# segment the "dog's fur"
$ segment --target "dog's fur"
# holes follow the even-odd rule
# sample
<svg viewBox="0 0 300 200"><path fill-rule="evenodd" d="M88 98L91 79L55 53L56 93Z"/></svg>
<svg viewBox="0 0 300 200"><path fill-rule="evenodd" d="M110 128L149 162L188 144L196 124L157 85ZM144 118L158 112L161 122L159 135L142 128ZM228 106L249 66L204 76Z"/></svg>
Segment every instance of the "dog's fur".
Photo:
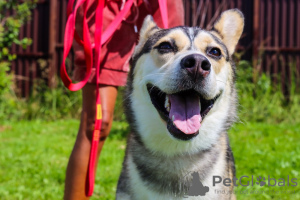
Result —
<svg viewBox="0 0 300 200"><path fill-rule="evenodd" d="M131 131L128 140L125 158L117 190L117 200L150 200L183 199L188 190L192 177L189 172L198 172L201 181L205 186L209 186L210 190L205 196L188 197L188 199L235 199L234 195L227 194L233 192L233 187L226 187L222 183L212 187L212 176L219 176L232 179L235 175L234 161L227 135L227 131L236 118L237 97L235 87L235 66L232 60L232 55L242 33L244 24L243 14L237 8L223 12L210 31L195 27L177 27L169 29L159 29L150 16L146 17L140 33L140 40L131 61L131 70L129 74L125 99L125 107L127 119L130 124ZM155 106L150 96L153 87L158 88L162 94L174 94L186 90L191 90L200 95L207 100L215 99L213 106L202 121L199 131L191 136L180 133L182 138L170 133L167 123ZM187 76L187 72L180 66L183 59L187 56L192 54L201 55L207 59L211 66L210 72L207 77L193 80ZM161 44L165 42L173 47L170 52L168 48L166 52L159 50ZM213 47L220 50L221 56L216 57L209 52ZM227 195L215 193L215 189L226 191Z"/></svg>

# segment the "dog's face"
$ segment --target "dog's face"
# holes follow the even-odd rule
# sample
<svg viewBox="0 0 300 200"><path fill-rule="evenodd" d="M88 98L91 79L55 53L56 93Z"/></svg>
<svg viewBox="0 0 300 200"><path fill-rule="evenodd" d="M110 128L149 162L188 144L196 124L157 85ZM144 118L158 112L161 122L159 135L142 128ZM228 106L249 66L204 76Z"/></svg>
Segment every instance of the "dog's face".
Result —
<svg viewBox="0 0 300 200"><path fill-rule="evenodd" d="M181 27L170 29L159 29L149 15L145 20L140 35L140 41L136 48L132 61L132 67L129 80L129 97L133 112L135 123L142 139L151 150L158 151L167 155L206 149L215 143L221 131L227 128L226 122L231 118L235 118L235 109L234 68L230 59L243 30L244 22L242 13L235 9L223 12L210 32L199 28Z"/></svg>

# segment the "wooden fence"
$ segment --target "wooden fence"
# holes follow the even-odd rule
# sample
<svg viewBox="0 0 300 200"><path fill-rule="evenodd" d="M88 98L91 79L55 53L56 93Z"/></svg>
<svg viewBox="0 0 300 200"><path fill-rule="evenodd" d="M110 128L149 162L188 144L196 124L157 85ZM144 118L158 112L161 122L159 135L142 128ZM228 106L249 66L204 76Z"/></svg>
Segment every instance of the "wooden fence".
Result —
<svg viewBox="0 0 300 200"><path fill-rule="evenodd" d="M210 27L212 23L221 12L227 9L234 8L238 8L245 14L245 30L238 48L239 51L244 53L243 59L253 60L253 65L256 70L266 72L274 77L274 82L280 79L284 90L287 91L293 79L299 88L300 71L300 0L249 0L245 1L239 0L183 0L185 8L185 24L191 26ZM18 58L12 63L11 70L15 72L17 85L22 96L28 96L31 88L36 78L43 78L48 81L49 86L55 85L54 77L58 74L60 63L62 59L63 43L64 26L66 22L66 14L67 0L40 0L36 8L33 12L32 20L20 30L20 38L25 37L29 37L33 39L33 45L25 50L13 45L12 50L17 54ZM73 56L71 53L69 57L71 67L72 66ZM73 71L70 67L69 72ZM179 4L179 1L173 1Z"/></svg>

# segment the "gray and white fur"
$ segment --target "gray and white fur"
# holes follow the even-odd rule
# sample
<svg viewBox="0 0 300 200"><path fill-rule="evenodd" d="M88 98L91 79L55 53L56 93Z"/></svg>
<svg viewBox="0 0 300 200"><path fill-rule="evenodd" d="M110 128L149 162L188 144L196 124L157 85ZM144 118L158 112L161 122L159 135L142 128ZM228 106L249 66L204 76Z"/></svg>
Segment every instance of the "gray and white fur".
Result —
<svg viewBox="0 0 300 200"><path fill-rule="evenodd" d="M159 29L150 16L146 17L140 33L140 41L131 60L131 69L129 73L124 105L127 118L130 125L130 133L128 137L126 152L117 188L116 200L148 200L210 199L235 199L233 186L227 187L222 184L212 186L212 176L219 176L232 179L235 175L234 160L228 140L227 131L236 119L237 96L235 86L235 66L232 60L232 55L243 30L244 20L242 13L235 8L222 13L220 17L215 23L213 29L209 31L196 27L177 27L169 29ZM151 92L149 86L157 88L164 95L179 93L186 90L191 90L198 94L206 101L214 101L213 106L203 118L199 131L190 138L181 138L169 132L168 123L154 105L150 96ZM209 73L198 79L191 78L186 70L182 68L182 60L191 55L205 59L210 66ZM192 180L191 172L198 172L202 184L211 188L205 196L186 196ZM226 195L214 192L217 190L226 190ZM217 47L218 52L210 50ZM183 137L190 137L182 133ZM168 46L162 46L163 42Z"/></svg>

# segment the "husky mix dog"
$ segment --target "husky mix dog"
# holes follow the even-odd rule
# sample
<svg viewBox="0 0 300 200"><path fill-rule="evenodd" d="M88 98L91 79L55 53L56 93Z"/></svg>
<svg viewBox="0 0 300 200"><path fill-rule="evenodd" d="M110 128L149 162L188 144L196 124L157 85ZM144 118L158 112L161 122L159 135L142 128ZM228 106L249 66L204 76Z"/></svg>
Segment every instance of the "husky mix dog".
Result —
<svg viewBox="0 0 300 200"><path fill-rule="evenodd" d="M125 99L126 116L130 124L131 132L128 139L125 158L117 189L116 199L121 200L147 200L192 199L235 199L233 192L233 186L228 187L223 184L213 184L213 176L233 179L235 175L234 160L228 140L227 131L236 118L237 96L235 86L235 66L232 60L232 55L242 33L244 25L244 16L237 8L223 12L210 31L196 27L177 27L169 29L161 29L156 25L151 16L147 16L140 32L140 40L136 48L131 61L131 70L129 74ZM193 196L186 196L192 181L191 172L197 172L201 183L211 189L205 195ZM216 191L225 190L225 194Z"/></svg>

